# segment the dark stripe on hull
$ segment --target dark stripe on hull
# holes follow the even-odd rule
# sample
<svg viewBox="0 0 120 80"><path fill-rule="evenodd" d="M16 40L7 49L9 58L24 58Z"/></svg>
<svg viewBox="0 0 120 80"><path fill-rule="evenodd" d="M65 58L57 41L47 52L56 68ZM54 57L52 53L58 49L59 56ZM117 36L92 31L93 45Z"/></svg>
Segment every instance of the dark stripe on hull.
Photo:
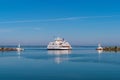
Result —
<svg viewBox="0 0 120 80"><path fill-rule="evenodd" d="M71 49L46 49L49 50L73 50Z"/></svg>

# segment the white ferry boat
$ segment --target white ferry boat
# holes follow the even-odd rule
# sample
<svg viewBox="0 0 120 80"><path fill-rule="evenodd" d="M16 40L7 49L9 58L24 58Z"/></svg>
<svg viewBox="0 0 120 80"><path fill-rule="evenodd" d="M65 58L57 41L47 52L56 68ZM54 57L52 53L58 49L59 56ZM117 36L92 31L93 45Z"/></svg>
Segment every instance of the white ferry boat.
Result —
<svg viewBox="0 0 120 80"><path fill-rule="evenodd" d="M57 37L55 40L55 41L49 43L47 47L48 50L68 50L72 49L71 45L66 41L62 38Z"/></svg>

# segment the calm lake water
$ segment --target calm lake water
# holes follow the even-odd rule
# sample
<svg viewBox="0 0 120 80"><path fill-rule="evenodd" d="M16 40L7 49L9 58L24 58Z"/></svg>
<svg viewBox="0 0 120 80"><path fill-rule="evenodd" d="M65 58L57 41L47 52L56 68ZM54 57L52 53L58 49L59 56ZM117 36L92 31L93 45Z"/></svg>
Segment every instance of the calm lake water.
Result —
<svg viewBox="0 0 120 80"><path fill-rule="evenodd" d="M30 46L26 46L25 49L25 51L21 52L0 52L0 80L67 80L104 80L102 79L111 80L120 80L120 52L97 52L95 49L98 47L92 46L85 46L73 47L73 50L54 50L56 51L50 50L46 50L46 47L34 46L28 47Z"/></svg>

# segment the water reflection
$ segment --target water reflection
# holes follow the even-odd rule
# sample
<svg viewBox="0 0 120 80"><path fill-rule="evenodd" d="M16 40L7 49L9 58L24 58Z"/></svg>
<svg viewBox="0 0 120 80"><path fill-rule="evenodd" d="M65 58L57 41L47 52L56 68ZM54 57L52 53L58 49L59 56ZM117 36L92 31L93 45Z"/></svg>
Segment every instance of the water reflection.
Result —
<svg viewBox="0 0 120 80"><path fill-rule="evenodd" d="M104 50L97 50L100 55L103 51Z"/></svg>
<svg viewBox="0 0 120 80"><path fill-rule="evenodd" d="M120 54L113 52L106 52L102 50L96 50L98 51L94 50L71 50L73 51L69 50L27 50L25 51L20 52L18 51L19 52L14 51L8 52L0 52L0 58L6 58L7 60L7 57L12 57L10 58L16 57L21 59L21 61L24 57L26 59L41 60L47 60L49 61L54 60L54 62L58 64L63 63L67 61L72 62L80 62L95 63L100 63L115 64L119 64L120 66Z"/></svg>
<svg viewBox="0 0 120 80"><path fill-rule="evenodd" d="M69 58L68 57L69 54L71 54L71 50L48 50L48 54L51 55L55 56L54 57L54 61L58 64L59 64L64 61L67 60L67 62Z"/></svg>
<svg viewBox="0 0 120 80"><path fill-rule="evenodd" d="M21 51L17 51L18 57L19 60L21 57Z"/></svg>
<svg viewBox="0 0 120 80"><path fill-rule="evenodd" d="M72 53L71 52L71 50L48 50L48 54L53 55L64 55Z"/></svg>

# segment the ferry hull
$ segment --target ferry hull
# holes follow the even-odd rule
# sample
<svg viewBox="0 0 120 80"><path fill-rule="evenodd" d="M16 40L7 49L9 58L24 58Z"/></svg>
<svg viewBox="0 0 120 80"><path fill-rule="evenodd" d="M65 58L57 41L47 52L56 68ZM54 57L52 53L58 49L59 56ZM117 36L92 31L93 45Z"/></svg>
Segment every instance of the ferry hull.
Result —
<svg viewBox="0 0 120 80"><path fill-rule="evenodd" d="M71 50L73 48L46 48L49 50Z"/></svg>

